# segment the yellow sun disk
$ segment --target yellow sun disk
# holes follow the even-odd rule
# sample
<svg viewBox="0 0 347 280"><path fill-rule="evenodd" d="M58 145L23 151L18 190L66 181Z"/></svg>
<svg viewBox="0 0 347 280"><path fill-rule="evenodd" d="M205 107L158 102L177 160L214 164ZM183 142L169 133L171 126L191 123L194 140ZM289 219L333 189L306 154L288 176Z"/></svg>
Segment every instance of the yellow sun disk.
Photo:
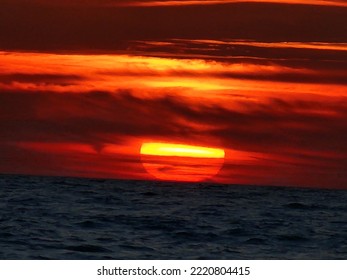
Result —
<svg viewBox="0 0 347 280"><path fill-rule="evenodd" d="M224 158L225 154L224 150L220 149L204 147L179 144L159 143L143 143L141 149L141 155L168 156L178 156L183 157L204 158Z"/></svg>

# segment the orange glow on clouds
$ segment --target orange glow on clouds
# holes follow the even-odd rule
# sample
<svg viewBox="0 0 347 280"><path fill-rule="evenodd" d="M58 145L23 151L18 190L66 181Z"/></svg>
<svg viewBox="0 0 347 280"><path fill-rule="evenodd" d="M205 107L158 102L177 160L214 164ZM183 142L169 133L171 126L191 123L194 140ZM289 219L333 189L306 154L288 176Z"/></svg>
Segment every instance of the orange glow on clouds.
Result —
<svg viewBox="0 0 347 280"><path fill-rule="evenodd" d="M273 64L269 65L264 65L248 63L241 63L221 62L198 59L181 59L150 57L129 55L70 55L9 52L0 52L1 63L0 68L0 75L54 75L59 74L73 77L69 80L52 82L29 80L16 80L5 83L0 82L0 89L11 90L45 91L78 93L92 91L105 91L112 92L125 89L130 90L144 98L153 98L154 94L171 91L176 95L192 98L197 101L195 96L199 96L198 101L207 100L211 102L229 106L225 101L230 102L230 95L240 91L248 98L262 98L266 96L273 96L276 92L282 96L305 92L310 94L346 96L346 85L320 83L320 77L345 77L345 71L333 73L321 70L290 67ZM299 83L282 80L277 75L299 76L307 76L316 81L315 83ZM336 45L319 45L329 50ZM269 43L266 47L272 47ZM257 92L261 91L261 97ZM276 43L273 47L278 47Z"/></svg>
<svg viewBox="0 0 347 280"><path fill-rule="evenodd" d="M236 46L236 45L247 46L263 47L268 48L268 47L275 48L287 48L302 49L325 50L347 51L347 43L337 43L315 42L260 42L245 40L234 40L230 41L212 40L174 40L171 42L165 42L169 45L175 42L193 42L207 44L215 45ZM158 44L158 41L153 43Z"/></svg>

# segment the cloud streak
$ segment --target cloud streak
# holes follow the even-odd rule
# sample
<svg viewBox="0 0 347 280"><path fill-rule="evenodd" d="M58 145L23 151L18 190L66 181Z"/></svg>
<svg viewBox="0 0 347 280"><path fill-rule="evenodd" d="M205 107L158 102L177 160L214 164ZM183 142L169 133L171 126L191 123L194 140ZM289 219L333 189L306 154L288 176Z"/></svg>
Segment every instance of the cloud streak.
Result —
<svg viewBox="0 0 347 280"><path fill-rule="evenodd" d="M205 0L199 1L191 0L175 1L171 0L157 1L153 1L149 0L149 1L144 0L142 1L129 1L125 3L115 3L119 1L114 1L114 4L118 5L139 6L145 6L149 7L158 6L172 6L201 5L210 5L223 4L236 3L251 2L260 3L258 2L267 3L293 4L308 5L336 6L346 7L347 5L345 1L313 0L297 1L299 0L260 0L262 1L256 0L247 0L249 1L241 0ZM112 2L107 4L112 6Z"/></svg>
<svg viewBox="0 0 347 280"><path fill-rule="evenodd" d="M198 0L179 0L181 1L173 0L100 0L89 0L87 4L91 6L104 6L108 7L117 6L140 6L144 7L167 6L195 6L227 4L248 2L263 3L295 4L306 5L338 6L345 7L347 6L346 1L334 0L306 0L302 1L296 0L246 0ZM68 6L75 6L86 5L86 0L75 0L71 1L63 0L58 1L40 0L13 0L11 1L17 4L30 3L35 3L43 5Z"/></svg>

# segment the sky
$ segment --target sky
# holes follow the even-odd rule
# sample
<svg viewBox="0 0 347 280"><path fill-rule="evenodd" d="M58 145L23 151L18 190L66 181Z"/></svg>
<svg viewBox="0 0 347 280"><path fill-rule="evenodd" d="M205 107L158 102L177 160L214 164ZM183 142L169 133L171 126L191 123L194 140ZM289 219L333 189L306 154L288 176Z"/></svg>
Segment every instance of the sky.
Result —
<svg viewBox="0 0 347 280"><path fill-rule="evenodd" d="M0 0L0 173L152 180L166 178L152 175L146 168L150 163L140 154L141 144L153 142L175 143L224 149L225 157L218 174L208 179L216 183L310 187L347 189L347 1L297 0L270 1L208 0L204 1L50 0ZM157 157L163 174L176 165L177 179L186 167L182 158ZM194 173L209 173L213 162L200 160L189 163L189 168L195 168Z"/></svg>

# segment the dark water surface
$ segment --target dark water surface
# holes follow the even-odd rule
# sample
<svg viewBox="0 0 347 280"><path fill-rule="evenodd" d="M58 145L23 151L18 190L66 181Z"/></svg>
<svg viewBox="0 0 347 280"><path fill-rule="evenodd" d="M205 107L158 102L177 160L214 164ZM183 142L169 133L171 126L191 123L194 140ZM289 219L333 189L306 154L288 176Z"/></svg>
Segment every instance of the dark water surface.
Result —
<svg viewBox="0 0 347 280"><path fill-rule="evenodd" d="M199 184L178 184L174 183L109 180L0 175L0 259L7 259L347 259L347 191L262 187L234 186Z"/></svg>

